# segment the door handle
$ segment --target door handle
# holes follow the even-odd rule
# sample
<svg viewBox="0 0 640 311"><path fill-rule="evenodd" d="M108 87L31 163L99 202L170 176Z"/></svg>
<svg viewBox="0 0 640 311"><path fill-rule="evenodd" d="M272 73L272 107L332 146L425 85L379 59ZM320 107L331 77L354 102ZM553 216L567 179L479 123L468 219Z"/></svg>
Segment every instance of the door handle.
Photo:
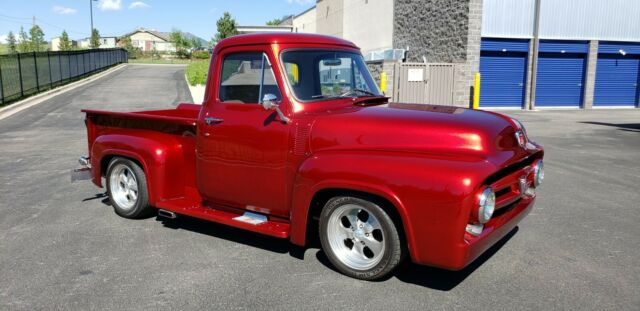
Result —
<svg viewBox="0 0 640 311"><path fill-rule="evenodd" d="M224 120L219 118L209 117L205 117L205 123L208 125L214 125L222 123Z"/></svg>

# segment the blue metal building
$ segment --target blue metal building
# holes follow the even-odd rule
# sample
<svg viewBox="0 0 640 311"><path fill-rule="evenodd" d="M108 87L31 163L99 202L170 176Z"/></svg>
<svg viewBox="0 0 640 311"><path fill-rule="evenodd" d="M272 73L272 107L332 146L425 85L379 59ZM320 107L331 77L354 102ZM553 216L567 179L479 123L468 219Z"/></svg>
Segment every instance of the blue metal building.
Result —
<svg viewBox="0 0 640 311"><path fill-rule="evenodd" d="M537 109L550 108L638 107L640 88L640 1L634 0L517 0L483 0L483 7L481 52L480 57L481 88L480 107Z"/></svg>

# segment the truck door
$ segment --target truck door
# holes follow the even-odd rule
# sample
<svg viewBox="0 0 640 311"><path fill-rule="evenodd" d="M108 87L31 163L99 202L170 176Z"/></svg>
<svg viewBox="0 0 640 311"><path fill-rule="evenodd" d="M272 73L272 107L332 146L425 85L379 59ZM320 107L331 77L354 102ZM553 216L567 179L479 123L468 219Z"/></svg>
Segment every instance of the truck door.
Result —
<svg viewBox="0 0 640 311"><path fill-rule="evenodd" d="M219 54L212 63L212 76L209 80L209 94L199 120L196 173L199 190L204 200L214 205L251 210L283 217L289 217L287 202L289 181L285 179L289 125L278 118L273 110L265 110L261 104L261 100L267 94L275 95L281 104L283 98L266 50L247 50L246 47L226 50Z"/></svg>

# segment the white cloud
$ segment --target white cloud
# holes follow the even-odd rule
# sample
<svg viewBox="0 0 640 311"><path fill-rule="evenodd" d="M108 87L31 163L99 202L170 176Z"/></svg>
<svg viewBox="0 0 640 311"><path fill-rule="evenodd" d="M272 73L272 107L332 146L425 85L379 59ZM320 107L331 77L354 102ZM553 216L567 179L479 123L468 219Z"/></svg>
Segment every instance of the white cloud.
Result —
<svg viewBox="0 0 640 311"><path fill-rule="evenodd" d="M5 44L3 43L7 43L7 39L8 35L0 35L0 43Z"/></svg>
<svg viewBox="0 0 640 311"><path fill-rule="evenodd" d="M53 11L58 14L66 15L71 14L75 14L77 11L78 10L71 8L57 5L53 7Z"/></svg>
<svg viewBox="0 0 640 311"><path fill-rule="evenodd" d="M98 4L98 8L101 10L105 11L112 10L120 10L122 7L122 0L100 0Z"/></svg>
<svg viewBox="0 0 640 311"><path fill-rule="evenodd" d="M135 1L131 3L128 8L131 9L135 9L148 8L151 6L141 1Z"/></svg>
<svg viewBox="0 0 640 311"><path fill-rule="evenodd" d="M300 5L302 5L315 4L316 0L286 0L289 4L293 4L294 3Z"/></svg>

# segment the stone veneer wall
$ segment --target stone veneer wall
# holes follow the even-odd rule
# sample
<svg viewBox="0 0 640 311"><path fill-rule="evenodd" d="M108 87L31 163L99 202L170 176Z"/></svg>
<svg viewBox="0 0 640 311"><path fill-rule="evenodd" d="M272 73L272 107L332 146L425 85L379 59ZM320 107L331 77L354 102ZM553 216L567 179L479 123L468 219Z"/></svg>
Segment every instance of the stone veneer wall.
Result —
<svg viewBox="0 0 640 311"><path fill-rule="evenodd" d="M455 77L454 98L454 105L462 107L472 107L474 78L475 73L479 72L481 39L482 15L482 0L468 0L468 30L466 50L466 61L456 67Z"/></svg>
<svg viewBox="0 0 640 311"><path fill-rule="evenodd" d="M381 91L393 101L397 100L394 93L395 74L397 62L392 60L387 60L383 61L381 60L379 61L367 61L366 64L376 84L380 87L380 81L381 73L385 72L387 76L386 85L386 89L381 89Z"/></svg>
<svg viewBox="0 0 640 311"><path fill-rule="evenodd" d="M395 0L394 5L394 21L393 44L394 48L408 49L406 62L423 62L423 55L429 63L438 62L464 62L466 59L468 24L469 0Z"/></svg>
<svg viewBox="0 0 640 311"><path fill-rule="evenodd" d="M423 62L423 55L429 63L456 63L454 98L454 106L470 107L474 74L479 71L479 67L482 9L482 0L395 0L394 7L393 44L394 48L408 49L406 62Z"/></svg>

